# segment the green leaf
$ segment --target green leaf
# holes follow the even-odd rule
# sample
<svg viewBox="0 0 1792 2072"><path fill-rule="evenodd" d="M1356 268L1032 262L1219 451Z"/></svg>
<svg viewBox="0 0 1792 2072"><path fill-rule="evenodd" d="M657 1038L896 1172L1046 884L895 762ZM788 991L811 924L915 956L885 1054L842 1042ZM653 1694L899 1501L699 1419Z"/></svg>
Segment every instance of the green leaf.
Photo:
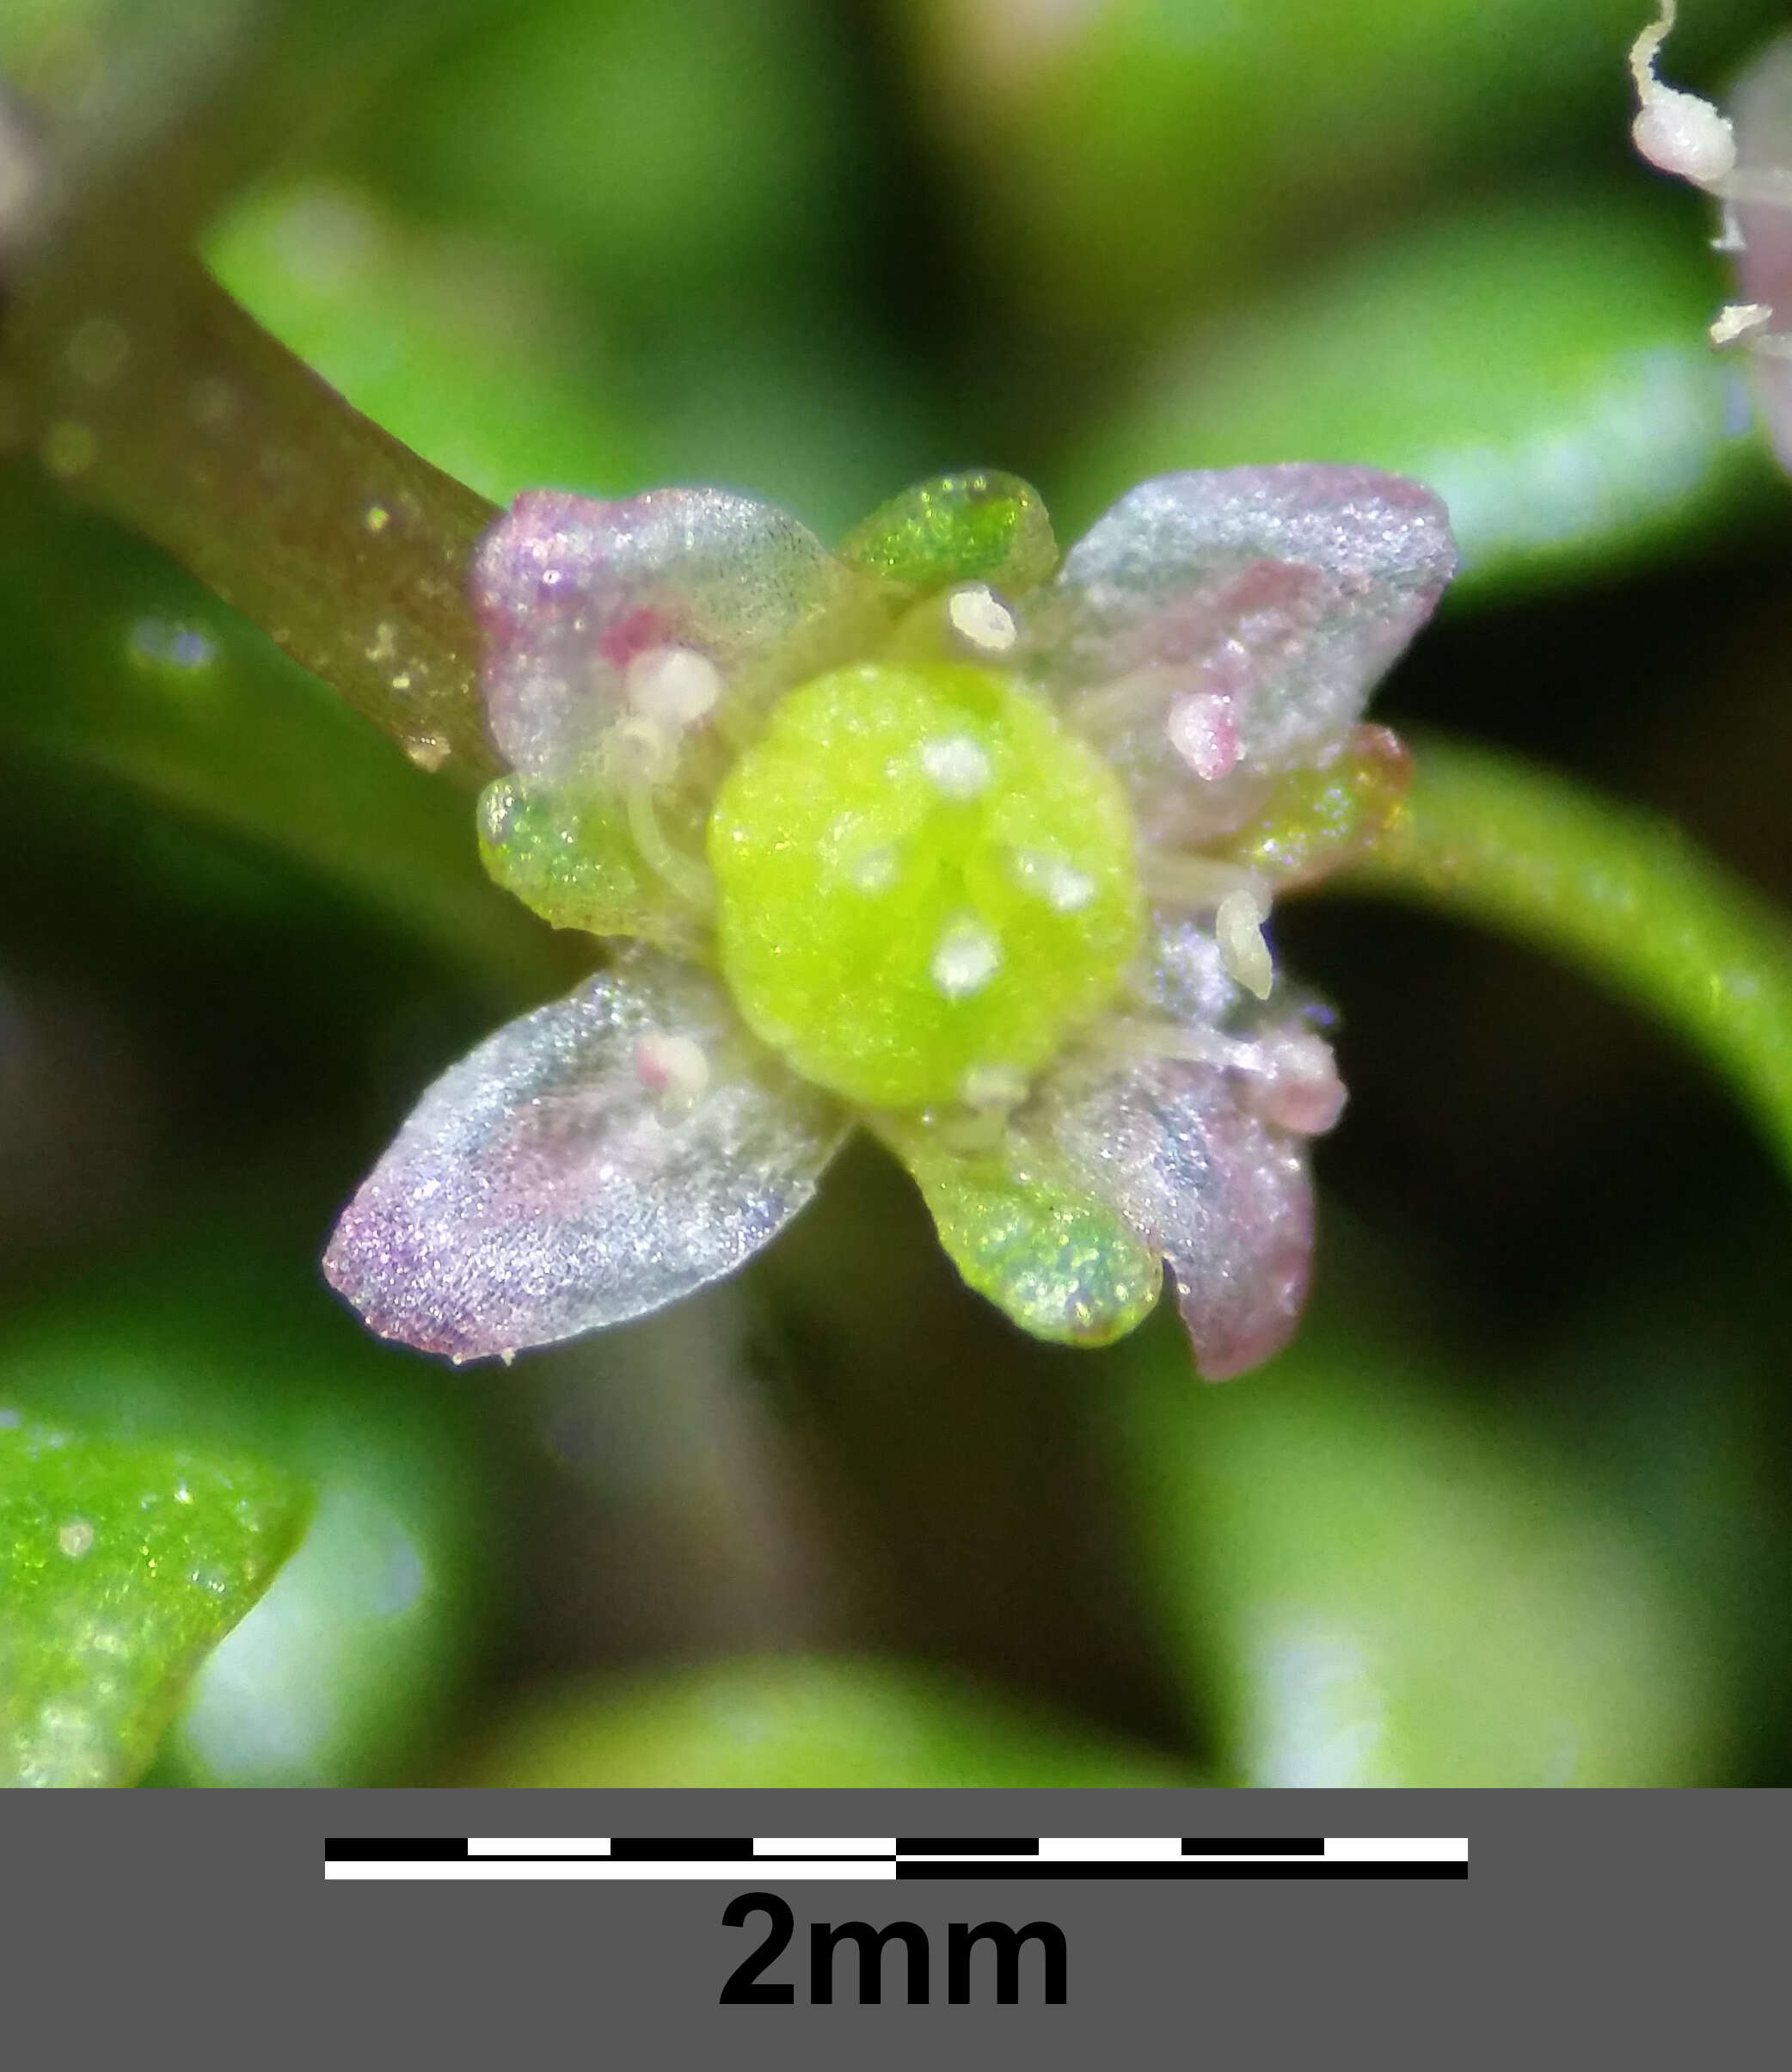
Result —
<svg viewBox="0 0 1792 2072"><path fill-rule="evenodd" d="M593 347L562 292L539 271L497 243L409 224L354 186L313 180L245 199L207 238L207 261L225 286L263 324L359 409L435 465L500 504L527 487L549 483L616 495L639 479L641 459L592 360Z"/></svg>
<svg viewBox="0 0 1792 2072"><path fill-rule="evenodd" d="M1792 931L1777 911L1709 859L1672 824L1493 751L1427 738L1416 746L1416 778L1402 814L1365 859L1329 882L1335 890L1370 892L1477 922L1551 952L1630 999L1683 1037L1726 1078L1792 1172Z"/></svg>
<svg viewBox="0 0 1792 2072"><path fill-rule="evenodd" d="M675 313L705 323L720 278L764 279L843 237L854 189L846 175L857 104L845 99L854 78L838 40L819 33L808 0L684 0L677 7L644 8L617 0L539 0L493 6L475 31L451 40L368 109L360 151L389 183L435 217L479 220L556 253L603 284L607 300L672 297Z"/></svg>
<svg viewBox="0 0 1792 2072"><path fill-rule="evenodd" d="M1191 1711L1218 1741L1221 1768L1247 1785L1393 1786L1663 1786L1719 1782L1728 1736L1715 1657L1648 1536L1550 1452L1392 1343L1318 1315L1280 1360L1239 1386L1202 1389L1172 1332L1145 1332L1117 1356L1120 1446L1165 1620L1174 1635Z"/></svg>
<svg viewBox="0 0 1792 2072"><path fill-rule="evenodd" d="M516 1715L482 1749L460 1781L482 1786L727 1787L889 1787L1164 1786L1193 1782L1163 1756L997 1700L936 1673L872 1660L792 1658L740 1661L703 1669L620 1679L562 1693Z"/></svg>
<svg viewBox="0 0 1792 2072"><path fill-rule="evenodd" d="M93 1436L13 1411L0 1413L0 1762L4 1785L83 1786L130 1784L143 1771L199 1662L260 1597L299 1539L309 1504L298 1484L255 1460Z"/></svg>
<svg viewBox="0 0 1792 2072"><path fill-rule="evenodd" d="M1423 226L1335 263L1312 279L1230 310L1183 345L1071 463L1068 504L1091 515L1134 479L1168 469L1302 459L1369 464L1425 482L1444 496L1464 559L1452 597L1683 547L1769 477L1758 441L1732 435L1739 373L1709 347L1704 328L1722 292L1714 265L1675 210L1657 208L1645 191L1636 203L1526 201Z"/></svg>
<svg viewBox="0 0 1792 2072"><path fill-rule="evenodd" d="M261 1599L199 1667L162 1742L150 1783L230 1786L358 1786L409 1783L456 1718L506 1565L495 1500L505 1463L476 1392L454 1390L433 1367L377 1345L318 1283L308 1247L282 1236L272 1244L247 1205L228 1220L213 1214L174 1231L142 1259L83 1280L34 1313L9 1317L0 1345L0 1399L40 1421L129 1432L134 1442L227 1457L246 1451L304 1477L316 1501L303 1543Z"/></svg>
<svg viewBox="0 0 1792 2072"><path fill-rule="evenodd" d="M1106 4L993 4L991 0L905 0L942 135L963 163L964 206L985 214L987 265L1059 324L1117 341L1127 352L1160 310L1212 304L1217 288L1341 245L1454 184L1485 189L1488 167L1556 169L1581 138L1609 157L1623 151L1625 47L1653 11L1642 0L1106 0ZM1715 87L1710 47L1722 36L1740 56L1751 22L1769 29L1784 13L1772 0L1700 0L1671 52L1677 83ZM1507 351L1497 330L1485 342L1491 359Z"/></svg>

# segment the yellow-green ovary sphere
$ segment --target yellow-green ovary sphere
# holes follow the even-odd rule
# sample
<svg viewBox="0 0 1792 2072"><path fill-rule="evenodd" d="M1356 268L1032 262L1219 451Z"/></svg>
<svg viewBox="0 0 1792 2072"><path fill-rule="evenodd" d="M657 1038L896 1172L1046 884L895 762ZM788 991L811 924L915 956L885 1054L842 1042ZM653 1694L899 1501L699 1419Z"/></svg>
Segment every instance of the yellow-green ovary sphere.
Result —
<svg viewBox="0 0 1792 2072"><path fill-rule="evenodd" d="M1140 941L1143 913L1130 815L1118 781L1100 758L1028 692L996 671L943 665L857 667L816 679L784 697L762 739L742 755L721 788L709 825L709 852L719 889L719 953L723 975L748 1025L805 1077L865 1106L897 1109L1003 1099L1108 1005Z"/></svg>

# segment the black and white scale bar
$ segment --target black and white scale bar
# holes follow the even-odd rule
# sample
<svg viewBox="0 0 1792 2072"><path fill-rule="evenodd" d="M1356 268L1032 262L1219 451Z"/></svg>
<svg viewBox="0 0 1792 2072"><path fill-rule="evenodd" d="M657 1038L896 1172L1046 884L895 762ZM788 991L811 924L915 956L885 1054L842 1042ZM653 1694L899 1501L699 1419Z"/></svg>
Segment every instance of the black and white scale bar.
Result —
<svg viewBox="0 0 1792 2072"><path fill-rule="evenodd" d="M325 1844L326 1878L402 1878L448 1880L573 1880L739 1879L751 1871L780 1880L1074 1879L1206 1880L1216 1879L1466 1878L1467 1838L934 1837L684 1837L331 1838Z"/></svg>

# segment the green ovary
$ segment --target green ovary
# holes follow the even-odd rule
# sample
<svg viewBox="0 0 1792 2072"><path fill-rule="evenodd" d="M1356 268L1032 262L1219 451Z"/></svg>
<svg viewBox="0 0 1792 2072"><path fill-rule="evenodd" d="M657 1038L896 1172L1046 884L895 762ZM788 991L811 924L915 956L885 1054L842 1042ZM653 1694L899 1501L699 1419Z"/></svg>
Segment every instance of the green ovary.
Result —
<svg viewBox="0 0 1792 2072"><path fill-rule="evenodd" d="M1143 913L1130 815L1116 778L1089 747L1061 728L1041 704L1003 675L978 667L864 666L816 679L782 699L764 738L740 758L722 785L709 824L709 853L719 890L718 943L722 972L748 1024L807 1078L866 1106L899 1109L1007 1098L1108 1002L1140 940Z"/></svg>

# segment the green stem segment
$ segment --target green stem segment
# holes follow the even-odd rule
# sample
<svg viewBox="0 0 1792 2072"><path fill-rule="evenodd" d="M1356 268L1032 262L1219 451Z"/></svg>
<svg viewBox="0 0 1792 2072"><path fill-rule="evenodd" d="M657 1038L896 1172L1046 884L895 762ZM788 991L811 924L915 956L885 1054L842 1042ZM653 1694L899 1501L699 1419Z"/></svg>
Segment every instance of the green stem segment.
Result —
<svg viewBox="0 0 1792 2072"><path fill-rule="evenodd" d="M487 501L427 464L350 407L227 298L190 257L150 247L147 256L111 225L86 252L68 251L21 284L8 328L8 357L38 457L69 494L153 540L428 767L481 782L497 768L484 734L476 682L478 636L466 595L466 571L475 542L495 513Z"/></svg>
<svg viewBox="0 0 1792 2072"><path fill-rule="evenodd" d="M1613 803L1506 755L1433 740L1419 746L1417 777L1406 809L1371 858L1329 882L1335 890L1387 896L1483 925L1555 953L1604 981L1683 1036L1723 1073L1792 1171L1792 931L1777 911L1700 853L1680 831L1659 818Z"/></svg>

